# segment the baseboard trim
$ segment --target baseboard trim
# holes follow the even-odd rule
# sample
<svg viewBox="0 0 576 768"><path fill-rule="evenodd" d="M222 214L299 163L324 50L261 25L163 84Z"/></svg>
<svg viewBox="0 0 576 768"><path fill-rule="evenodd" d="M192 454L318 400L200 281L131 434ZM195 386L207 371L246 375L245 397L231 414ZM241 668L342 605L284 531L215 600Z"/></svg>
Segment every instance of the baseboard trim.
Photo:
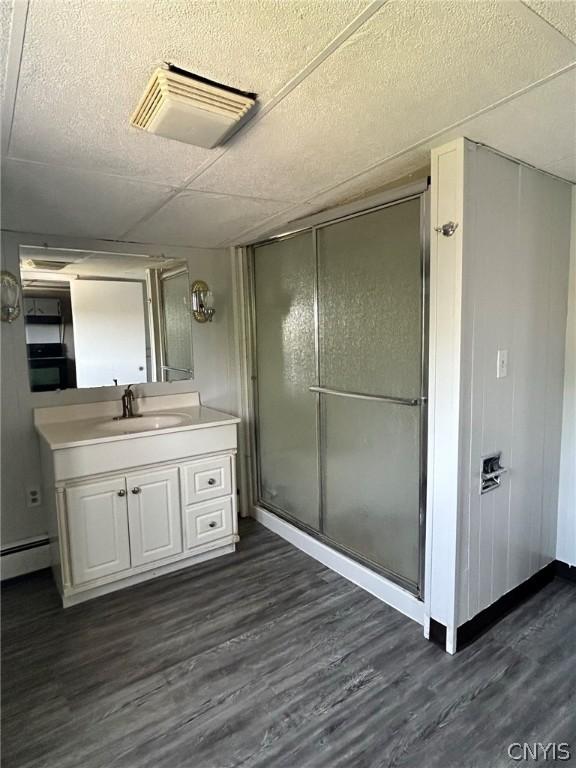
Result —
<svg viewBox="0 0 576 768"><path fill-rule="evenodd" d="M32 538L3 547L0 553L0 579L4 581L50 567L51 557L49 542L48 538L44 536Z"/></svg>
<svg viewBox="0 0 576 768"><path fill-rule="evenodd" d="M252 516L263 525L321 563L421 625L424 625L424 603L405 590L361 564L324 544L308 534L268 511L256 506L252 510Z"/></svg>
<svg viewBox="0 0 576 768"><path fill-rule="evenodd" d="M499 621L539 591L554 579L557 572L557 562L553 561L519 585L511 590L471 619L458 627L457 632L457 650L461 650L486 632Z"/></svg>
<svg viewBox="0 0 576 768"><path fill-rule="evenodd" d="M557 560L555 563L555 572L558 577L572 582L576 582L576 566Z"/></svg>
<svg viewBox="0 0 576 768"><path fill-rule="evenodd" d="M429 640L443 649L446 650L447 631L447 627L443 624L433 619L430 619L430 625Z"/></svg>

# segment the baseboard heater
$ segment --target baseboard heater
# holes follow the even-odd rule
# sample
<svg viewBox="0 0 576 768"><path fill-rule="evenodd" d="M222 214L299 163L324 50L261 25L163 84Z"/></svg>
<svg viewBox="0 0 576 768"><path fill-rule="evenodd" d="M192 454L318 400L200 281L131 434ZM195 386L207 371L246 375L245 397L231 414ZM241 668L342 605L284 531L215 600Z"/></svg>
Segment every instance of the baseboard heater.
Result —
<svg viewBox="0 0 576 768"><path fill-rule="evenodd" d="M4 581L50 567L50 542L47 536L32 538L6 546L0 549L0 564L1 580Z"/></svg>
<svg viewBox="0 0 576 768"><path fill-rule="evenodd" d="M0 550L0 557L2 557L26 551L40 547L49 545L49 539L47 537L39 539L36 539L5 547Z"/></svg>

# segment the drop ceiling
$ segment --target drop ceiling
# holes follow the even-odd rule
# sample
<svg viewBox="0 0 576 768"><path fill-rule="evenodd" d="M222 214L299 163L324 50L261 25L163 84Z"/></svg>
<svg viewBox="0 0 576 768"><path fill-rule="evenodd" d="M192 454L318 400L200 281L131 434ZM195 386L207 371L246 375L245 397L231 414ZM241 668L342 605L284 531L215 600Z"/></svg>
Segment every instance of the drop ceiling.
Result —
<svg viewBox="0 0 576 768"><path fill-rule="evenodd" d="M9 40L2 23L3 68L0 83L3 89L2 228L44 234L214 248L248 240L273 226L370 192L427 166L430 148L461 134L576 183L576 4L570 0L493 1L409 0L172 0L160 3L149 0L0 0L0 22L13 21ZM140 132L129 125L129 118L154 67L167 60L208 78L259 94L259 113L226 146L208 151Z"/></svg>

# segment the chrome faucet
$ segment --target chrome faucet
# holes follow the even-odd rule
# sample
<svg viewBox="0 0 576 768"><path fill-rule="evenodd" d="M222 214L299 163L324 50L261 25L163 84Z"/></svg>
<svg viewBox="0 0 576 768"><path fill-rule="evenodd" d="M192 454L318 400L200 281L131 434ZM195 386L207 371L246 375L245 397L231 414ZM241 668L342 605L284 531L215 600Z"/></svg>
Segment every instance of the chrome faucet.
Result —
<svg viewBox="0 0 576 768"><path fill-rule="evenodd" d="M133 410L133 406L134 394L131 388L132 384L128 385L123 394L121 399L122 401L122 418L133 418L134 415Z"/></svg>
<svg viewBox="0 0 576 768"><path fill-rule="evenodd" d="M122 416L117 417L116 416L114 420L133 418L137 417L141 414L135 414L133 410L134 397L134 393L131 388L134 385L130 384L126 388L121 398L122 406Z"/></svg>

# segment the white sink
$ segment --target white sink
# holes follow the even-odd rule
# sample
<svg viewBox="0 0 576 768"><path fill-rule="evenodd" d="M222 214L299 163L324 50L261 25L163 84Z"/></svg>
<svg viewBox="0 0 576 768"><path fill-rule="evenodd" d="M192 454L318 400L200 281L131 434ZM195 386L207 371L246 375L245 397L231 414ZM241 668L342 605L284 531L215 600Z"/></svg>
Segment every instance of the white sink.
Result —
<svg viewBox="0 0 576 768"><path fill-rule="evenodd" d="M172 412L170 413L151 413L138 417L106 421L96 428L102 434L112 435L117 434L127 434L159 430L174 427L184 426L190 423L191 419L188 415L179 413Z"/></svg>

